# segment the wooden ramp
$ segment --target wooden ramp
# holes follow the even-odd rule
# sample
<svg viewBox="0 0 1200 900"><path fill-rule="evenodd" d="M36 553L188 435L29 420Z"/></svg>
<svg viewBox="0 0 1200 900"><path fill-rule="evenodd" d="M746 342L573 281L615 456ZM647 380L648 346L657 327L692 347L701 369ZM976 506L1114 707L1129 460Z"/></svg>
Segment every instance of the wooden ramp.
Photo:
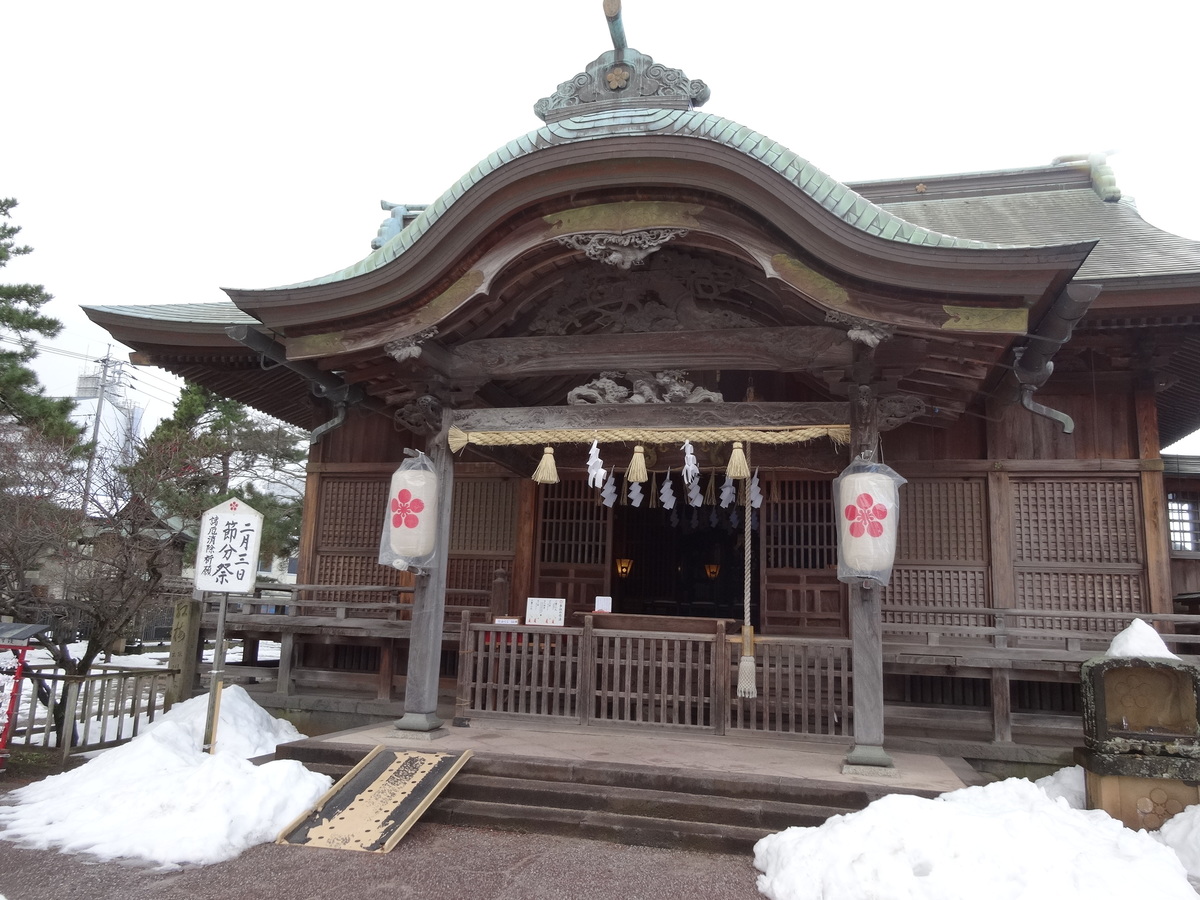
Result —
<svg viewBox="0 0 1200 900"><path fill-rule="evenodd" d="M384 853L391 851L434 801L471 756L473 751L446 753L405 750L386 750L380 744L327 792L312 810L284 829L276 843Z"/></svg>

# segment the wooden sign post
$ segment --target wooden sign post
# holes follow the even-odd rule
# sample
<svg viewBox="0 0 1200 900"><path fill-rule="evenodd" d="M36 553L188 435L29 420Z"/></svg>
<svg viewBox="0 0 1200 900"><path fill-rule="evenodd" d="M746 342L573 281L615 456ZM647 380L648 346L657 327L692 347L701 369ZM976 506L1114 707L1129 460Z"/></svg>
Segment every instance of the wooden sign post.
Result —
<svg viewBox="0 0 1200 900"><path fill-rule="evenodd" d="M225 647L224 632L229 593L245 594L253 592L259 561L263 515L235 497L213 507L202 514L195 569L195 590L221 593L210 682L210 694L202 749L210 753L214 752L219 709L219 700L225 663Z"/></svg>

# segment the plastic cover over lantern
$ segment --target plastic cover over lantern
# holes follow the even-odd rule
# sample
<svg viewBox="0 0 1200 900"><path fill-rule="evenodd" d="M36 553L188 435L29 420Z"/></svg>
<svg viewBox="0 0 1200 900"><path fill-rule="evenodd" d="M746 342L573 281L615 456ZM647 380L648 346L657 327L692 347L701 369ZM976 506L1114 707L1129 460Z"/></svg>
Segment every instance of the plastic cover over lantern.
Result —
<svg viewBox="0 0 1200 900"><path fill-rule="evenodd" d="M429 457L419 451L406 450L413 457L405 460L392 476L384 516L378 563L402 570L412 569L428 569L433 565L436 553L438 478Z"/></svg>
<svg viewBox="0 0 1200 900"><path fill-rule="evenodd" d="M838 525L839 564L837 578L850 584L872 579L885 587L889 582L895 555L899 518L898 499L899 487L907 481L887 466L860 457L854 460L833 482L834 500Z"/></svg>

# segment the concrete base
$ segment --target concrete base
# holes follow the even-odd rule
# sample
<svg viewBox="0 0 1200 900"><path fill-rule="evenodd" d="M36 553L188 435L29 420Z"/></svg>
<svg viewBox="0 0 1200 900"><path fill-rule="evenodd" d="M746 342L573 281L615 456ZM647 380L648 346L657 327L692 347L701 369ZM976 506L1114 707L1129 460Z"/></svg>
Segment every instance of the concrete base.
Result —
<svg viewBox="0 0 1200 900"><path fill-rule="evenodd" d="M443 720L431 713L412 713L406 712L401 719L395 721L394 726L397 730L409 732L431 732L443 726Z"/></svg>
<svg viewBox="0 0 1200 900"><path fill-rule="evenodd" d="M873 778L899 778L900 774L897 768L868 765L858 765L844 764L841 768L841 774L845 775L862 776Z"/></svg>
<svg viewBox="0 0 1200 900"><path fill-rule="evenodd" d="M881 746L869 745L856 745L849 752L845 758L845 764L843 768L843 774L872 774L890 777L889 772L895 774L894 762ZM847 768L859 769L866 768L868 772L847 772Z"/></svg>

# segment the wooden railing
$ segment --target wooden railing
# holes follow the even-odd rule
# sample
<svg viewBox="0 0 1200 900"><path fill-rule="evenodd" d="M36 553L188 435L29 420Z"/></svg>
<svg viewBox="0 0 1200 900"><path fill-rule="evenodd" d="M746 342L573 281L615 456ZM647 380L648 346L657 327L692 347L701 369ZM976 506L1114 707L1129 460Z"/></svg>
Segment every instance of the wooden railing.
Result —
<svg viewBox="0 0 1200 900"><path fill-rule="evenodd" d="M832 639L805 639L759 636L755 641L757 699L737 698L735 689L731 702L729 728L750 731L802 735L813 737L848 738L851 734L851 641ZM735 654L740 656L740 638L731 638Z"/></svg>
<svg viewBox="0 0 1200 900"><path fill-rule="evenodd" d="M1136 618L1159 624L1163 639L1177 655L1196 655L1200 650L1200 615L978 607L949 608L932 606L888 605L883 607L884 658L913 657L946 657L958 660L960 665L977 665L988 669L996 659L1009 660L1014 668L1023 663L1052 665L1078 663L1106 649L1114 636Z"/></svg>
<svg viewBox="0 0 1200 900"><path fill-rule="evenodd" d="M848 734L850 706L849 641L761 639L756 643L758 699L736 697L736 669L741 653L741 636L726 635L724 622L718 622L714 634L595 628L592 617L585 615L583 627L501 626L461 622L457 718L463 720L476 716L556 719L582 725L609 723L721 734L731 731L794 734L812 737L843 737Z"/></svg>
<svg viewBox="0 0 1200 900"><path fill-rule="evenodd" d="M343 620L359 619L365 627L378 622L405 622L411 620L413 587L376 585L321 585L256 583L250 595L230 595L226 622L233 626L273 626L282 631L302 630L313 623L337 624ZM494 609L499 615L507 611L509 584L507 573L502 569L497 571L491 589L448 588L446 592L446 621L451 630L456 630L460 614L465 611L480 619L487 618ZM202 596L207 612L214 614L222 594L209 592ZM379 596L378 602L344 598L347 594Z"/></svg>
<svg viewBox="0 0 1200 900"><path fill-rule="evenodd" d="M1115 635L1136 618L1155 624L1168 648L1191 663L1200 662L1200 619L1199 615L980 607L945 608L932 606L888 605L883 607L884 663L895 671L927 672L934 668L942 675L986 679L990 682L991 740L1004 743L1012 742L1014 725L1011 684L1015 678L1030 681L1075 681L1082 662L1105 651Z"/></svg>
<svg viewBox="0 0 1200 900"><path fill-rule="evenodd" d="M69 676L52 666L25 667L21 702L10 740L13 745L59 748L64 762L70 754L103 749L125 743L137 736L141 727L168 709L165 703L166 689L177 670L96 666L85 676ZM71 739L59 743L58 732L60 720L67 722Z"/></svg>

